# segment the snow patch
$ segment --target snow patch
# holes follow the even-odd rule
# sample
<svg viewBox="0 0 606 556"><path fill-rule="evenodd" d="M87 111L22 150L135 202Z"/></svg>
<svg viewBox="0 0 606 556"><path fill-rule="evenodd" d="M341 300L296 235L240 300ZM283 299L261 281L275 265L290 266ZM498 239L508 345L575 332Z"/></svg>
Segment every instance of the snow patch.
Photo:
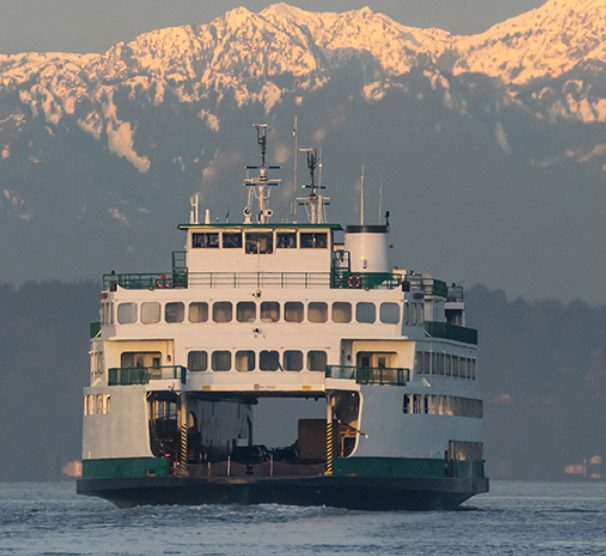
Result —
<svg viewBox="0 0 606 556"><path fill-rule="evenodd" d="M513 152L508 142L507 136L504 129L502 122L497 122L495 129L495 137L497 144L505 153L510 154Z"/></svg>
<svg viewBox="0 0 606 556"><path fill-rule="evenodd" d="M2 159L6 159L9 158L10 154L10 145L4 145L1 152L0 151L0 155Z"/></svg>
<svg viewBox="0 0 606 556"><path fill-rule="evenodd" d="M120 225L127 226L129 225L129 221L127 217L121 212L119 208L113 207L108 209L108 214L111 219L118 221Z"/></svg>
<svg viewBox="0 0 606 556"><path fill-rule="evenodd" d="M210 112L206 109L201 109L198 113L198 117L204 121L207 127L211 130L215 132L220 132L220 120L218 116Z"/></svg>

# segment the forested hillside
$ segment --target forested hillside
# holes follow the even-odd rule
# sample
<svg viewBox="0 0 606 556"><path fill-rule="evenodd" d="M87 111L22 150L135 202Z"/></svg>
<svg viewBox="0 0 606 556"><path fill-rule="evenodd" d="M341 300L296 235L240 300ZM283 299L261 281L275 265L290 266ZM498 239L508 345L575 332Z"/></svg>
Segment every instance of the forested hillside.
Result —
<svg viewBox="0 0 606 556"><path fill-rule="evenodd" d="M564 479L563 467L597 454L606 456L603 426L606 418L606 307L595 308L580 302L565 305L554 301L508 301L503 293L476 286L467 292L469 324L480 329L480 375L485 394L486 450L489 474L492 478ZM80 455L81 407L81 389L88 379L88 323L97 319L98 284L87 282L68 284L54 281L26 284L18 288L8 285L0 286L0 412L2 457L0 461L0 477L4 480L56 479L60 477L62 464Z"/></svg>

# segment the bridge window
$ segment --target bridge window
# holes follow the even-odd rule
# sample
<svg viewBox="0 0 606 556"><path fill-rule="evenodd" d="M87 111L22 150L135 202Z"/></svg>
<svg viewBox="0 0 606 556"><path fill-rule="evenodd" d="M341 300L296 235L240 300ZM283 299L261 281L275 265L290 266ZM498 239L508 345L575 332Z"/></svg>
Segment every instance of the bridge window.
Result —
<svg viewBox="0 0 606 556"><path fill-rule="evenodd" d="M236 351L236 370L242 372L249 371L253 371L255 368L255 351L245 350L247 351Z"/></svg>
<svg viewBox="0 0 606 556"><path fill-rule="evenodd" d="M239 232L224 232L222 235L222 242L223 248L242 248L242 234Z"/></svg>
<svg viewBox="0 0 606 556"><path fill-rule="evenodd" d="M322 351L309 351L307 355L307 366L308 370L313 371L325 371L327 360L327 356L326 352Z"/></svg>
<svg viewBox="0 0 606 556"><path fill-rule="evenodd" d="M134 303L119 303L117 310L117 317L118 323L123 324L134 323L137 319L137 305Z"/></svg>
<svg viewBox="0 0 606 556"><path fill-rule="evenodd" d="M238 302L237 305L237 311L236 309L237 317L237 322L243 322L248 323L256 321L256 303L252 302Z"/></svg>
<svg viewBox="0 0 606 556"><path fill-rule="evenodd" d="M278 302L262 302L260 310L260 318L262 322L278 322L280 319L280 306Z"/></svg>
<svg viewBox="0 0 606 556"><path fill-rule="evenodd" d="M298 323L303 321L303 316L304 308L302 302L286 302L284 308L284 317L286 322L294 322Z"/></svg>
<svg viewBox="0 0 606 556"><path fill-rule="evenodd" d="M232 318L232 314L233 310L231 302L215 302L213 305L213 321L218 323L231 322Z"/></svg>
<svg viewBox="0 0 606 556"><path fill-rule="evenodd" d="M273 253L273 232L266 232L260 233L256 232L254 233L246 233L245 252L247 254L269 254Z"/></svg>
<svg viewBox="0 0 606 556"><path fill-rule="evenodd" d="M328 307L326 303L322 302L310 302L308 306L308 321L316 323L323 323L327 321L328 317Z"/></svg>
<svg viewBox="0 0 606 556"><path fill-rule="evenodd" d="M219 233L192 233L192 248L219 248Z"/></svg>
<svg viewBox="0 0 606 556"><path fill-rule="evenodd" d="M189 371L195 372L206 371L208 368L208 355L206 351L190 351L188 354L188 362L187 367Z"/></svg>
<svg viewBox="0 0 606 556"><path fill-rule="evenodd" d="M189 321L193 323L207 322L208 318L208 304L205 302L192 302L189 306Z"/></svg>
<svg viewBox="0 0 606 556"><path fill-rule="evenodd" d="M161 317L161 308L159 303L155 302L146 302L141 304L141 322L145 324L149 324L158 323Z"/></svg>
<svg viewBox="0 0 606 556"><path fill-rule="evenodd" d="M231 359L232 355L230 351L214 351L212 354L212 371L227 371L231 370L232 363Z"/></svg>
<svg viewBox="0 0 606 556"><path fill-rule="evenodd" d="M360 302L356 304L356 320L361 323L374 323L376 319L376 309L373 303L364 302Z"/></svg>
<svg viewBox="0 0 606 556"><path fill-rule="evenodd" d="M400 320L400 306L396 303L382 303L380 306L380 319L382 323L393 324L398 324Z"/></svg>
<svg viewBox="0 0 606 556"><path fill-rule="evenodd" d="M178 323L183 322L184 318L184 304L181 302L173 302L165 304L165 321L168 323Z"/></svg>
<svg viewBox="0 0 606 556"><path fill-rule="evenodd" d="M336 302L332 304L332 321L336 323L347 323L351 322L351 304L346 302Z"/></svg>
<svg viewBox="0 0 606 556"><path fill-rule="evenodd" d="M274 371L278 370L280 366L279 361L279 353L276 351L265 350L260 352L260 369L263 371Z"/></svg>
<svg viewBox="0 0 606 556"><path fill-rule="evenodd" d="M296 234L295 232L278 232L276 236L276 247L279 248L294 249L297 247Z"/></svg>
<svg viewBox="0 0 606 556"><path fill-rule="evenodd" d="M327 233L300 233L300 244L301 248L326 248L328 244L327 237Z"/></svg>
<svg viewBox="0 0 606 556"><path fill-rule="evenodd" d="M283 359L284 363L284 370L289 371L301 371L303 367L303 353L300 351L294 350L284 351Z"/></svg>

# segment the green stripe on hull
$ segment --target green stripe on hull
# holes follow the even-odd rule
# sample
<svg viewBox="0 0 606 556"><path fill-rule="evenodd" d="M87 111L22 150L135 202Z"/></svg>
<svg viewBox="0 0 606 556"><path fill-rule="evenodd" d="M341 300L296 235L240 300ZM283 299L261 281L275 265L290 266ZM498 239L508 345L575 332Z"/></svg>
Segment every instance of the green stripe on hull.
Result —
<svg viewBox="0 0 606 556"><path fill-rule="evenodd" d="M83 460L83 465L82 474L83 478L116 478L155 477L168 476L170 469L170 463L168 459L163 458L145 457L139 458L120 458L98 459Z"/></svg>
<svg viewBox="0 0 606 556"><path fill-rule="evenodd" d="M334 476L343 476L411 478L440 478L447 477L470 478L484 478L484 466L483 461L453 461L446 465L443 459L403 458L371 457L352 457L350 458L336 458L334 462Z"/></svg>

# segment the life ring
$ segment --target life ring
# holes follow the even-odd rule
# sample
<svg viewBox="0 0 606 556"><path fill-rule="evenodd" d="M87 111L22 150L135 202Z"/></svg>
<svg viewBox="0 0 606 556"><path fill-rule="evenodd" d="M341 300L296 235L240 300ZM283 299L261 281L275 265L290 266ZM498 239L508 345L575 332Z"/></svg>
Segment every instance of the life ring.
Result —
<svg viewBox="0 0 606 556"><path fill-rule="evenodd" d="M170 287L170 279L165 274L161 274L155 281L155 284L157 288L166 288Z"/></svg>
<svg viewBox="0 0 606 556"><path fill-rule="evenodd" d="M360 276L355 274L352 274L348 279L348 284L349 288L355 289L359 289L362 285L362 281Z"/></svg>

